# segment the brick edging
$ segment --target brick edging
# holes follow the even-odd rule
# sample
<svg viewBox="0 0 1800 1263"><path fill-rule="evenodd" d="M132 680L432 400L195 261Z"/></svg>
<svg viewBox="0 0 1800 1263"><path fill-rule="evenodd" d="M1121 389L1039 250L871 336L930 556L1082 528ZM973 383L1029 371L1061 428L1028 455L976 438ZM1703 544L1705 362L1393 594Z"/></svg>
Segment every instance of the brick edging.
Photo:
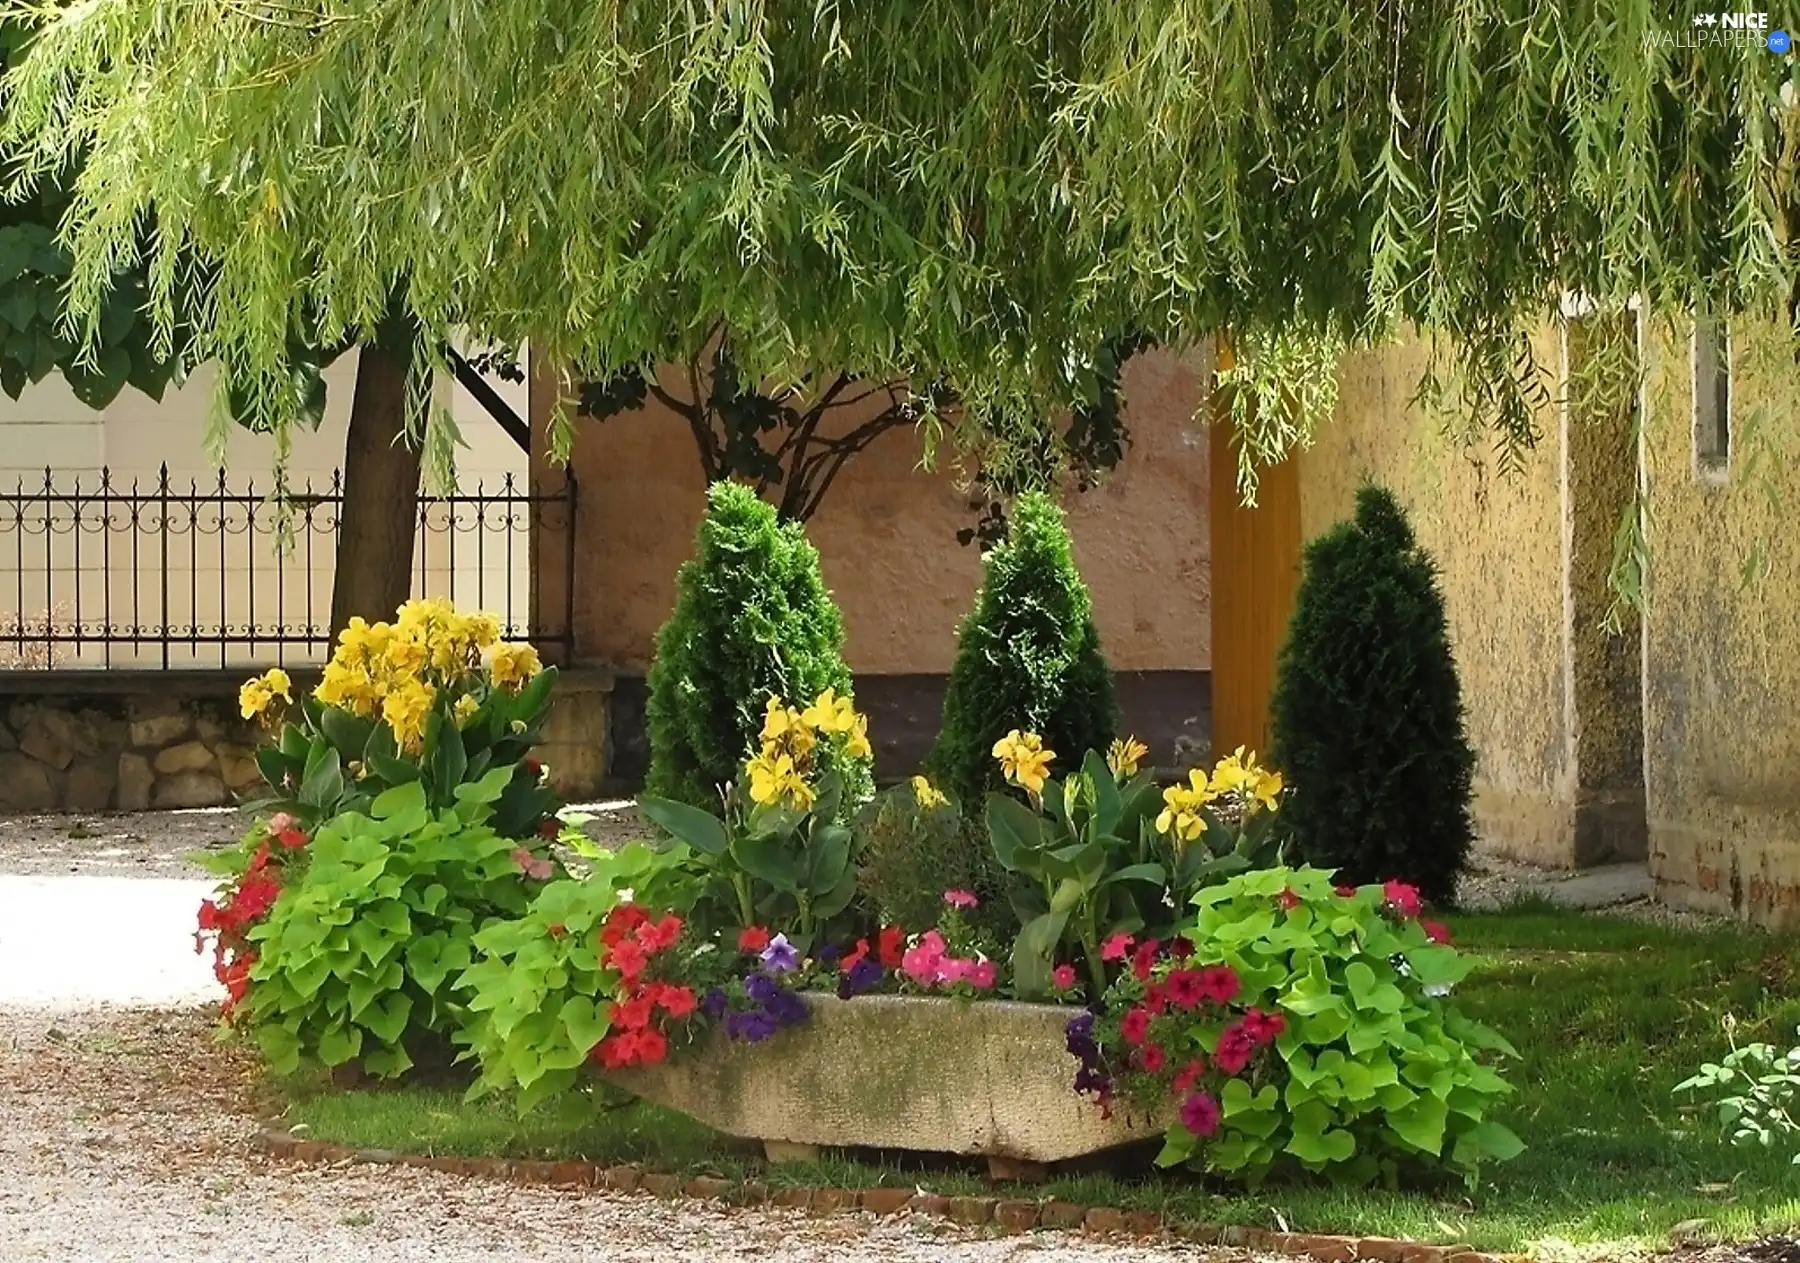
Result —
<svg viewBox="0 0 1800 1263"><path fill-rule="evenodd" d="M820 1214L863 1212L877 1215L924 1214L967 1226L993 1226L1011 1234L1046 1229L1141 1237L1167 1236L1200 1245L1221 1246L1306 1258L1324 1263L1527 1263L1524 1255L1491 1255L1464 1245L1435 1245L1395 1239L1281 1232L1246 1226L1168 1220L1159 1212L1088 1206L1055 1200L1041 1201L984 1197L949 1197L900 1188L770 1187L761 1181L737 1181L705 1176L688 1179L627 1164L606 1166L586 1161L540 1161L409 1155L387 1150L342 1146L301 1139L280 1131L259 1132L258 1143L272 1158L314 1164L400 1165L465 1176L673 1197L715 1200L738 1206L768 1205Z"/></svg>

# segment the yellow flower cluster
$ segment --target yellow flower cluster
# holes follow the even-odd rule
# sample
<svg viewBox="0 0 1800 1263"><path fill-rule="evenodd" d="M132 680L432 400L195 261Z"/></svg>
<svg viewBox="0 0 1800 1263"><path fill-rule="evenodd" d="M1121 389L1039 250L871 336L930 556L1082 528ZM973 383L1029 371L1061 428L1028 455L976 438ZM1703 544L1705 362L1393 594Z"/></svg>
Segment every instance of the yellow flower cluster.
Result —
<svg viewBox="0 0 1800 1263"><path fill-rule="evenodd" d="M842 751L851 758L865 759L873 756L867 733L867 718L856 711L850 698L837 696L834 689L827 688L804 711L786 705L780 697L772 696L768 699L759 753L746 763L751 799L758 804L782 803L798 811L810 808L817 794L807 778L813 770L814 753L821 735L842 738Z"/></svg>
<svg viewBox="0 0 1800 1263"><path fill-rule="evenodd" d="M393 623L350 620L314 694L319 701L366 718L379 718L390 727L400 748L415 751L422 743L425 726L441 692L467 688L486 662L487 680L495 687L517 689L542 669L536 651L529 645L500 643L500 621L486 612L462 614L447 599L412 600L401 607ZM457 723L465 723L479 707L478 700L464 691L452 705Z"/></svg>
<svg viewBox="0 0 1800 1263"><path fill-rule="evenodd" d="M239 699L242 717L248 719L260 716L267 712L277 696L287 702L292 703L290 676L280 668L272 668L260 676L245 682L240 689Z"/></svg>
<svg viewBox="0 0 1800 1263"><path fill-rule="evenodd" d="M945 806L948 802L947 797L941 792L923 775L916 775L910 778L915 800L920 808L929 810Z"/></svg>
<svg viewBox="0 0 1800 1263"><path fill-rule="evenodd" d="M1136 775L1141 762L1148 752L1148 748L1134 737L1115 738L1108 748L1106 756L1107 765L1117 779L1125 779Z"/></svg>
<svg viewBox="0 0 1800 1263"><path fill-rule="evenodd" d="M1038 734L1014 729L996 743L992 749L992 756L1000 762L1005 779L1035 794L1040 794L1048 777L1049 764L1055 759L1055 751L1044 747Z"/></svg>
<svg viewBox="0 0 1800 1263"><path fill-rule="evenodd" d="M1188 784L1171 786L1164 790L1164 808L1156 820L1156 830L1186 843L1197 839L1207 828L1201 809L1220 798L1234 798L1245 813L1258 809L1277 810L1283 786L1281 774L1260 767L1256 754L1240 746L1233 754L1219 760L1211 776L1199 769L1190 769Z"/></svg>

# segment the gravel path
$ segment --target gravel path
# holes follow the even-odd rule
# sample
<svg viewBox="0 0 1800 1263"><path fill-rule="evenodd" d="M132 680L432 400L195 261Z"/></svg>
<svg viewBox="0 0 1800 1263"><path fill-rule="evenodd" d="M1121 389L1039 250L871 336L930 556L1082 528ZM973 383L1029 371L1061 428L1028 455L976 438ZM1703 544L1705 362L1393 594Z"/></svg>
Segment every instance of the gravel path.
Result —
<svg viewBox="0 0 1800 1263"><path fill-rule="evenodd" d="M901 1263L1003 1263L1034 1258L1051 1263L1159 1263L1210 1258L1247 1263L1250 1256L1228 1251L1108 1243L1048 1232L1025 1238L981 1236L922 1219L812 1218L793 1212L728 1210L697 1203L474 1180L400 1167L311 1168L270 1162L252 1150L255 1071L238 1051L213 1044L206 1012L104 1009L62 1014L0 1004L0 1258L10 1263L239 1263L246 1258L279 1258L290 1263L425 1263L713 1260L812 1263L878 1259Z"/></svg>

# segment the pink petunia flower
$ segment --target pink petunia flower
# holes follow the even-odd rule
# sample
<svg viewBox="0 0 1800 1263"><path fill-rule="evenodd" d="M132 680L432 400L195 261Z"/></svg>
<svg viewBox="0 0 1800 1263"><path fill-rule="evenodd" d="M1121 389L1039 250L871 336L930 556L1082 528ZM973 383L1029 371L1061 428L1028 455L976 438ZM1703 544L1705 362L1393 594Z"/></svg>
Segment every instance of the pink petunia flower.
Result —
<svg viewBox="0 0 1800 1263"><path fill-rule="evenodd" d="M1075 986L1077 978L1076 969L1071 965L1066 963L1056 967L1052 972L1052 983L1058 990L1067 991Z"/></svg>
<svg viewBox="0 0 1800 1263"><path fill-rule="evenodd" d="M1204 1137L1211 1136L1217 1129L1221 1119L1221 1112L1218 1103L1207 1093L1198 1093L1185 1100L1180 1108L1179 1115L1182 1126L1197 1136Z"/></svg>
<svg viewBox="0 0 1800 1263"><path fill-rule="evenodd" d="M997 984L997 968L993 962L988 960L982 960L974 963L967 977L969 984L978 990L990 990Z"/></svg>
<svg viewBox="0 0 1800 1263"><path fill-rule="evenodd" d="M943 898L944 903L951 907L961 909L972 909L978 906L979 901L976 895L970 891L958 889L944 891Z"/></svg>
<svg viewBox="0 0 1800 1263"><path fill-rule="evenodd" d="M1105 940L1101 947L1101 960L1106 961L1124 960L1128 954L1134 941L1132 935L1122 933L1116 933Z"/></svg>

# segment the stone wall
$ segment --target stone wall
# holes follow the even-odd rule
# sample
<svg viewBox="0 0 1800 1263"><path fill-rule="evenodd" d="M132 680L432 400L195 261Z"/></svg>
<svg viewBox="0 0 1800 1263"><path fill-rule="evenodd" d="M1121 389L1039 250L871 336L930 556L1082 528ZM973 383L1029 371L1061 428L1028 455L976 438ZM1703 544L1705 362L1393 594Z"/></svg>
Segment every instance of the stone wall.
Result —
<svg viewBox="0 0 1800 1263"><path fill-rule="evenodd" d="M258 731L237 716L235 701L240 672L20 672L0 675L0 811L92 811L190 808L225 805L260 782L254 754Z"/></svg>
<svg viewBox="0 0 1800 1263"><path fill-rule="evenodd" d="M237 692L244 671L0 671L0 813L208 808L260 796L261 780L253 752L265 734L237 714ZM608 774L608 710L612 678L605 672L576 668L563 671L538 753L562 789L573 801L599 793ZM310 688L314 679L296 671L296 688Z"/></svg>

